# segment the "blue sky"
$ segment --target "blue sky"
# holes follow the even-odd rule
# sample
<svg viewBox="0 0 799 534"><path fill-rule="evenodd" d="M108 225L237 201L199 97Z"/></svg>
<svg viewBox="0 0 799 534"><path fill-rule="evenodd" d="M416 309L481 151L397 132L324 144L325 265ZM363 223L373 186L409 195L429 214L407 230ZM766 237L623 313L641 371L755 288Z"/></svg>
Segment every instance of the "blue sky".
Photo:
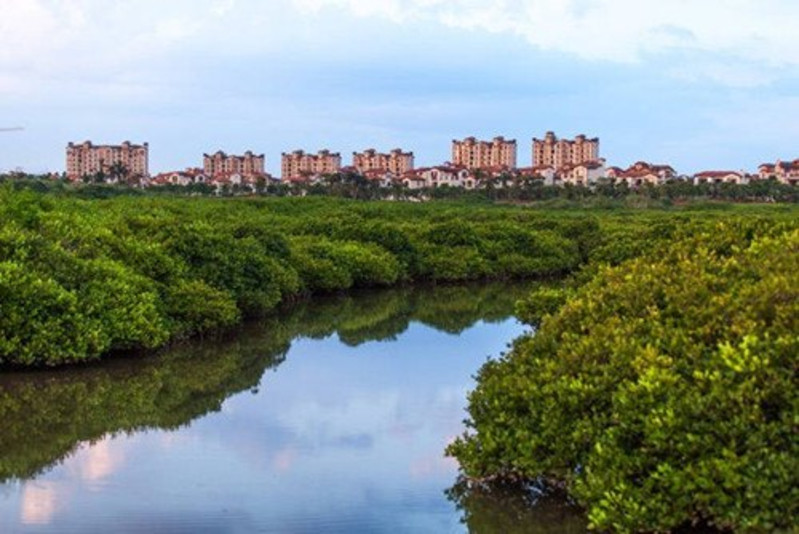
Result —
<svg viewBox="0 0 799 534"><path fill-rule="evenodd" d="M353 150L403 148L415 151L418 166L448 161L452 138L506 136L519 141L519 165L530 164L530 140L552 130L566 138L580 133L601 137L601 154L613 165L626 166L639 159L668 163L685 173L708 169L755 169L760 162L799 157L799 42L792 27L799 18L799 2L791 0L314 0L0 0L0 127L24 126L24 131L0 133L0 170L63 171L66 142L88 140L105 143L149 141L151 172L201 165L202 152L251 150L266 153L268 170L279 175L279 153L300 148L311 151L326 147L341 152L347 164Z"/></svg>

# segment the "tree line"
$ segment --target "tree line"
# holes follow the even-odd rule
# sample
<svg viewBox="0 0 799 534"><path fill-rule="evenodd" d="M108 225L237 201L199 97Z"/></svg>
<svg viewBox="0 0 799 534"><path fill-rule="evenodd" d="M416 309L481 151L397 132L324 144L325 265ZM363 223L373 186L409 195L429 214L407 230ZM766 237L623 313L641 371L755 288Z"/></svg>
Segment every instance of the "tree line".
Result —
<svg viewBox="0 0 799 534"><path fill-rule="evenodd" d="M200 183L181 185L168 184L142 189L138 182L106 184L110 174L88 177L80 183L71 184L63 180L54 180L48 177L15 173L0 175L0 182L12 182L17 188L73 195L85 198L103 198L128 195L189 196L195 197L272 196L280 197L303 196L322 196L366 200L426 201L433 200L467 200L475 202L514 202L535 203L560 201L578 206L616 208L644 203L650 206L664 207L687 202L711 201L745 203L799 203L799 187L780 183L777 179L754 180L747 184L713 183L694 184L683 180L673 180L657 186L646 184L633 188L624 183L604 182L589 186L567 184L555 186L544 185L544 180L539 178L506 176L493 179L483 179L484 185L477 189L443 186L431 188L409 189L398 183L388 188L355 172L341 172L325 175L312 182L281 183L263 179L253 184L228 184L218 187L212 184Z"/></svg>

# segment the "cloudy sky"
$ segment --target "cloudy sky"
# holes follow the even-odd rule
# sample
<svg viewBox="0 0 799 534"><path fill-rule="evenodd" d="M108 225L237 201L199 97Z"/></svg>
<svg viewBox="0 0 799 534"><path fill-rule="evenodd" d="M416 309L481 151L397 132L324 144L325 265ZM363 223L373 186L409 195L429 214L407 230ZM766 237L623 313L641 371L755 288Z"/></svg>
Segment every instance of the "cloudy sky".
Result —
<svg viewBox="0 0 799 534"><path fill-rule="evenodd" d="M200 165L203 152L252 150L266 154L268 171L279 173L279 153L296 149L341 151L347 164L352 151L366 148L415 150L418 166L449 160L451 139L472 135L488 138L501 134L519 141L519 164L530 164L530 140L552 130L566 138L580 133L601 137L601 153L611 164L625 166L637 160L670 163L683 173L707 169L754 169L760 162L799 157L799 40L795 32L799 0L0 0L0 128L23 126L24 131L0 132L0 170L63 171L65 143L87 139L104 143L149 141L152 172Z"/></svg>

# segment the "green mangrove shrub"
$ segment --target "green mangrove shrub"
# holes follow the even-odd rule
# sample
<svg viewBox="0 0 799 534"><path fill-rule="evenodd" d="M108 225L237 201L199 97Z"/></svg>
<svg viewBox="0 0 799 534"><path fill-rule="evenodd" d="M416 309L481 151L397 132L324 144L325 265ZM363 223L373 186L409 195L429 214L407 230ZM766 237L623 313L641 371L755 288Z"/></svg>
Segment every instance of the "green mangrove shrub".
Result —
<svg viewBox="0 0 799 534"><path fill-rule="evenodd" d="M554 312L539 314L540 328L535 336L517 340L508 356L489 362L479 371L477 388L469 395L470 430L447 449L458 459L465 475L474 479L543 479L564 488L587 509L593 529L622 532L669 531L687 523L708 523L723 529L766 531L795 528L799 510L799 439L796 426L799 404L799 229L775 235L746 235L746 225L719 225L707 236L683 240L653 254L601 269L594 279L572 292L545 291L534 298Z"/></svg>
<svg viewBox="0 0 799 534"><path fill-rule="evenodd" d="M586 282L606 263L614 264L666 246L669 242L709 231L719 215L660 212L583 214L576 212L450 203L374 203L345 201L333 198L212 199L143 195L72 195L58 189L40 193L8 183L0 185L0 263L4 264L6 297L0 300L3 329L1 365L56 365L86 361L114 351L148 349L177 339L225 328L244 318L262 316L275 310L280 303L308 295L369 286L386 286L406 282L452 282L469 280L559 276L580 270L570 287ZM732 216L729 209L719 211L724 218L741 222L742 232L732 240L717 238L718 251L744 246L755 236L795 224L795 214L788 207L773 212L749 207ZM41 299L28 298L41 292Z"/></svg>

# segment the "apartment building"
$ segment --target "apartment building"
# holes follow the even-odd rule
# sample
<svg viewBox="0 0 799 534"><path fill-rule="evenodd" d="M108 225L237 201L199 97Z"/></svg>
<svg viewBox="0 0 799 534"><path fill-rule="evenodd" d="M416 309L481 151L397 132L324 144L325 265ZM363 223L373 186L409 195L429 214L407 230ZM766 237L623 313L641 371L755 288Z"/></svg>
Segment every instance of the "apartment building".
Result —
<svg viewBox="0 0 799 534"><path fill-rule="evenodd" d="M461 166L470 170L496 168L516 169L517 160L517 145L516 140L507 140L500 135L491 141L481 141L473 137L468 137L461 141L452 140L452 165Z"/></svg>
<svg viewBox="0 0 799 534"><path fill-rule="evenodd" d="M79 144L69 142L66 149L66 168L68 180L78 180L86 176L95 176L101 174L105 174L116 179L122 178L118 175L122 170L126 177L147 177L149 173L149 148L146 142L141 145L131 144L128 140L119 145L93 145L89 140Z"/></svg>
<svg viewBox="0 0 799 534"><path fill-rule="evenodd" d="M373 149L368 149L362 152L353 152L353 161L352 165L358 173L363 174L369 171L377 170L386 171L396 176L400 176L414 169L414 152L404 152L400 149L395 149L387 153L380 153Z"/></svg>
<svg viewBox="0 0 799 534"><path fill-rule="evenodd" d="M203 154L203 171L206 176L213 177L236 175L240 175L244 177L255 177L265 175L265 157L263 154L257 155L250 151L245 152L243 155L229 155L220 150L211 155L207 154Z"/></svg>
<svg viewBox="0 0 799 534"><path fill-rule="evenodd" d="M340 153L333 153L326 149L320 151L316 154L305 153L303 150L298 150L288 153L282 153L281 174L282 180L294 180L307 178L327 174L333 174L340 171L341 167L341 157Z"/></svg>
<svg viewBox="0 0 799 534"><path fill-rule="evenodd" d="M532 167L547 165L559 169L572 165L578 165L586 162L599 160L599 138L588 139L585 135L578 135L574 140L560 139L551 131L546 133L544 139L533 138L533 156Z"/></svg>

